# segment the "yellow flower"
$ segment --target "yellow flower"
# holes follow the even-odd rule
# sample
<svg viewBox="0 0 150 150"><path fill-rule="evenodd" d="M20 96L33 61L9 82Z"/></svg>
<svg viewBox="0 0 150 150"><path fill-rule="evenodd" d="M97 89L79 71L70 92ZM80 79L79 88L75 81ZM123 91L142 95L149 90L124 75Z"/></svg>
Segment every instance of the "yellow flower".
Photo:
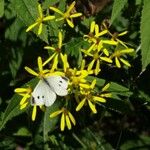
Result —
<svg viewBox="0 0 150 150"><path fill-rule="evenodd" d="M39 36L42 32L42 30L43 22L54 19L56 17L54 16L48 16L44 17L43 14L42 9L40 3L38 6L38 10L39 16L36 20L36 22L29 26L26 30L26 32L30 31L32 29L36 26L39 26L38 30L38 34Z"/></svg>
<svg viewBox="0 0 150 150"><path fill-rule="evenodd" d="M97 113L96 107L96 103L105 103L106 101L106 99L104 98L111 97L111 94L110 93L106 93L106 91L109 87L109 84L108 84L102 88L101 93L97 95L95 95L95 91L94 90L96 83L96 79L92 81L91 85L88 86L90 87L82 88L83 89L79 92L81 92L81 96L83 97L81 101L79 103L76 108L76 111L79 111L87 102L90 108L93 113Z"/></svg>
<svg viewBox="0 0 150 150"><path fill-rule="evenodd" d="M102 25L104 28L105 29L109 32L107 33L113 38L110 40L115 41L119 44L120 44L126 48L128 48L128 47L125 42L121 41L118 37L124 36L124 35L128 33L128 31L125 31L120 33L116 33L116 32L112 34L108 29L107 23L110 23L108 22L103 21Z"/></svg>
<svg viewBox="0 0 150 150"><path fill-rule="evenodd" d="M94 44L98 43L99 37L105 35L107 32L107 30L104 30L100 32L99 30L99 26L94 22L96 21L92 21L90 27L90 31L88 35L84 35L84 37L87 41L91 43L92 41Z"/></svg>
<svg viewBox="0 0 150 150"><path fill-rule="evenodd" d="M80 50L87 56L92 57L92 61L88 64L88 68L87 69L88 71L94 69L94 73L95 75L99 75L97 74L101 71L100 66L100 62L103 61L107 62L108 63L112 63L112 60L108 57L107 56L109 56L109 52L105 49L103 51L102 47L102 46L93 51L89 52L88 50L82 50L84 49ZM95 68L92 67L94 67L94 63L95 65L96 63ZM103 54L106 55L106 56L103 56Z"/></svg>
<svg viewBox="0 0 150 150"><path fill-rule="evenodd" d="M61 51L62 47L62 34L60 31L58 34L58 43L56 48L51 46L46 46L43 48L50 50L54 51L53 52L52 56L47 59L43 64L43 66L44 66L49 63L49 62L53 60L53 63L51 68L51 72L53 72L56 68L57 70L57 68L59 61L59 57L61 59L64 64L64 60L65 58L63 57L67 57L63 55Z"/></svg>
<svg viewBox="0 0 150 150"><path fill-rule="evenodd" d="M35 72L35 71L28 67L25 67L25 70L29 73L40 78L42 78L48 76L49 74L48 75L49 70L44 70L43 67L42 61L41 57L38 57L38 66L39 72Z"/></svg>
<svg viewBox="0 0 150 150"><path fill-rule="evenodd" d="M50 113L50 118L52 118L58 116L59 114L63 114L61 116L60 127L61 131L64 131L66 125L69 130L72 128L71 122L75 127L76 123L75 118L73 116L67 109L63 107L62 109L52 113L51 115Z"/></svg>
<svg viewBox="0 0 150 150"><path fill-rule="evenodd" d="M18 95L22 96L22 98L19 104L20 104L20 110L21 110L27 107L30 102L30 100L32 96L32 90L29 86L28 88L17 88L14 90ZM37 112L37 105L33 105L32 116L32 121L35 121L36 116ZM44 112L44 110L43 106L39 106L41 110L43 110Z"/></svg>
<svg viewBox="0 0 150 150"><path fill-rule="evenodd" d="M27 106L29 102L30 101L28 101L31 96L32 90L29 86L28 88L16 88L14 91L21 96L22 96L22 98L20 102L20 108L21 110L27 107Z"/></svg>
<svg viewBox="0 0 150 150"><path fill-rule="evenodd" d="M74 0L68 8L67 11L63 13L63 12L58 9L54 7L50 7L50 9L54 11L55 12L56 12L62 16L63 17L61 17L57 19L56 20L56 21L65 20L67 21L68 25L72 28L74 28L73 19L74 18L76 18L82 16L82 13L73 13L72 10L73 10L76 3Z"/></svg>
<svg viewBox="0 0 150 150"><path fill-rule="evenodd" d="M110 57L112 60L114 58L115 59L115 63L118 68L121 68L121 63L119 62L121 62L125 65L129 67L131 67L130 63L126 60L123 58L120 57L123 56L125 54L131 53L134 52L134 49L128 48L127 49L121 50L116 50Z"/></svg>
<svg viewBox="0 0 150 150"><path fill-rule="evenodd" d="M123 36L128 33L126 32L128 31L125 31L120 33L115 33L113 34L109 32L109 33L112 37L111 41L112 39L112 41L116 41L120 44L126 48L128 48L128 47L125 42L124 42L117 37Z"/></svg>
<svg viewBox="0 0 150 150"><path fill-rule="evenodd" d="M90 31L88 35L84 35L85 40L87 40L90 44L91 42L91 46L85 51L89 52L93 51L98 50L98 51L103 48L103 44L113 45L117 45L117 42L115 41L105 39L99 38L104 35L109 31L105 30L104 30L100 32L99 26L96 24L95 25L95 21L92 21L90 28Z"/></svg>

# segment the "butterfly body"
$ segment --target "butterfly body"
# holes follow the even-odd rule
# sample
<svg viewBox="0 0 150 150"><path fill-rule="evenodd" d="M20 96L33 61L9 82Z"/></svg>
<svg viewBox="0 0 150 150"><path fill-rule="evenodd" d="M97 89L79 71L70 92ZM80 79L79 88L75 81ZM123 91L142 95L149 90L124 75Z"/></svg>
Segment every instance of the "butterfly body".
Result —
<svg viewBox="0 0 150 150"><path fill-rule="evenodd" d="M68 94L67 88L68 86L68 79L60 76L51 76L41 79L35 88L32 94L31 104L33 105L35 104L40 106L41 105L50 106L55 102L56 98L56 94L60 96L64 96Z"/></svg>

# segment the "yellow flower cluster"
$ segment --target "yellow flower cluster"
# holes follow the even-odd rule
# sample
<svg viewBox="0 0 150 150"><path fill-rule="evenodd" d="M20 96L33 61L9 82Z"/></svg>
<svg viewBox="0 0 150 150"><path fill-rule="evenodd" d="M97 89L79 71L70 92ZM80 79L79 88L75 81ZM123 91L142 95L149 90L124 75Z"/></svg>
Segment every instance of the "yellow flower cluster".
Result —
<svg viewBox="0 0 150 150"><path fill-rule="evenodd" d="M98 103L105 103L107 100L107 98L111 98L111 93L107 91L110 86L110 82L102 87L98 87L96 79L90 81L86 78L90 75L95 76L99 74L101 70L100 63L105 63L110 65L114 65L119 68L122 66L121 63L129 67L131 66L126 59L126 54L133 52L133 49L128 47L124 42L120 40L111 33L106 26L104 30L101 31L98 24L93 21L90 26L90 30L89 33L83 36L83 40L87 41L90 47L81 49L82 59L80 66L71 67L72 65L68 59L68 55L63 51L63 35L61 31L58 32L58 41L57 46L49 45L43 48L51 52L51 55L43 63L41 57L38 57L38 72L36 72L29 67L25 67L25 70L29 73L41 79L45 78L52 75L56 75L65 76L69 81L68 92L68 96L64 97L65 103L63 107L50 114L50 118L56 117L61 114L60 127L61 131L64 131L66 125L69 130L72 128L72 124L76 126L76 121L69 107L69 103L73 103L77 105L75 109L78 113L83 107L89 107L92 113L97 113L97 109L96 107ZM26 31L29 31L36 26L39 26L38 30L38 34L42 34L42 26L43 22L50 20L57 19L54 21L66 20L69 26L73 28L74 26L73 22L73 18L78 17L82 15L81 13L73 13L72 9L73 11L75 4L75 0L67 9L64 13L58 9L54 7L50 7L50 9L57 13L62 17L58 18L54 16L48 16L44 17L42 9L40 3L38 6L39 16L35 23L28 27ZM20 109L26 108L28 104L30 104L29 100L31 99L33 90L29 87L25 88L18 88L14 91L19 94L22 98L20 102ZM32 119L34 121L36 117L37 108L36 104L33 104ZM119 37L127 33L125 32L118 34ZM44 110L45 106L41 105L40 109ZM108 35L112 37L108 39Z"/></svg>
<svg viewBox="0 0 150 150"><path fill-rule="evenodd" d="M52 10L57 13L61 15L61 17L59 18L57 18L55 16L49 15L45 17L44 17L42 9L41 4L38 5L38 11L39 15L36 20L36 22L30 25L26 30L26 32L30 31L31 30L36 26L39 26L38 30L38 34L39 36L42 32L43 23L47 21L54 20L56 18L56 22L57 21L66 20L68 24L71 28L74 28L73 18L76 18L82 16L82 13L73 13L72 9L73 10L74 9L76 2L74 1L68 8L66 11L67 12L62 12L62 11L54 7L49 7L50 10Z"/></svg>

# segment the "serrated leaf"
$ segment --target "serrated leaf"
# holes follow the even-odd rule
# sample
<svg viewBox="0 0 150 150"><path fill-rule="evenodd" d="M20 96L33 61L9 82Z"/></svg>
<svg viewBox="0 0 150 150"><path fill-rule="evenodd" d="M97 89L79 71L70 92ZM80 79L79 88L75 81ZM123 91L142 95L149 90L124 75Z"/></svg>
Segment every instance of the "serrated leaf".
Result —
<svg viewBox="0 0 150 150"><path fill-rule="evenodd" d="M14 8L14 10L21 21L27 26L29 26L34 23L39 15L38 12L38 2L35 0L29 1L31 0L13 0L12 3L12 4ZM45 25L43 25L43 27L41 35L38 37L41 39L47 43L48 43L48 33ZM37 28L32 31L37 34Z"/></svg>
<svg viewBox="0 0 150 150"><path fill-rule="evenodd" d="M20 109L19 103L22 97L17 94L13 94L15 95L11 98L9 103L3 115L3 116L0 126L0 130L4 127L7 122L8 121L12 119L12 118L17 116L21 114L25 111L25 109L21 110ZM22 87L24 87L24 86L26 87L25 85L28 85L35 86L35 85L37 82L37 78L33 79L30 81L23 86Z"/></svg>
<svg viewBox="0 0 150 150"><path fill-rule="evenodd" d="M84 45L85 41L81 38L72 38L65 46L66 53L69 55L74 56L77 58L78 58L79 54L81 51L80 50L83 45Z"/></svg>
<svg viewBox="0 0 150 150"><path fill-rule="evenodd" d="M148 0L144 0L144 4L142 12L141 25L141 42L142 58L142 69L143 71L150 62L150 31L149 27L150 23L150 1Z"/></svg>
<svg viewBox="0 0 150 150"><path fill-rule="evenodd" d="M0 131L2 129L7 122L7 121L20 114L24 112L24 109L22 112L19 108L19 102L21 97L16 94L10 99L10 102L7 107L4 113L0 126Z"/></svg>
<svg viewBox="0 0 150 150"><path fill-rule="evenodd" d="M110 21L112 25L113 22L118 16L119 15L126 4L127 2L127 0L114 0L112 13L111 16L111 21Z"/></svg>

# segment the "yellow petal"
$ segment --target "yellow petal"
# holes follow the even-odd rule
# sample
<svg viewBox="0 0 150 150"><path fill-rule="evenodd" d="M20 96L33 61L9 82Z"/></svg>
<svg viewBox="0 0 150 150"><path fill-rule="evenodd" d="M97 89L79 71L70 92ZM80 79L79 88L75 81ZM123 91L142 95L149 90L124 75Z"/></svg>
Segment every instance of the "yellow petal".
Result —
<svg viewBox="0 0 150 150"><path fill-rule="evenodd" d="M91 87L90 85L91 89L95 89L94 88L96 84L96 80L95 78L92 82Z"/></svg>
<svg viewBox="0 0 150 150"><path fill-rule="evenodd" d="M118 36L122 36L128 33L128 31L125 31L119 34L118 35Z"/></svg>
<svg viewBox="0 0 150 150"><path fill-rule="evenodd" d="M98 44L97 48L98 52L103 48L103 43L100 41Z"/></svg>
<svg viewBox="0 0 150 150"><path fill-rule="evenodd" d="M97 76L100 71L100 62L98 58L96 65L95 72L95 76L96 74Z"/></svg>
<svg viewBox="0 0 150 150"><path fill-rule="evenodd" d="M39 25L38 31L38 35L40 35L42 32L42 28L43 24L41 22Z"/></svg>
<svg viewBox="0 0 150 150"><path fill-rule="evenodd" d="M55 51L56 49L56 48L49 46L45 46L44 49L46 49Z"/></svg>
<svg viewBox="0 0 150 150"><path fill-rule="evenodd" d="M134 49L128 48L124 50L122 50L120 52L121 54L130 53L134 52Z"/></svg>
<svg viewBox="0 0 150 150"><path fill-rule="evenodd" d="M61 131L64 131L65 125L65 117L64 113L62 113L60 126Z"/></svg>
<svg viewBox="0 0 150 150"><path fill-rule="evenodd" d="M95 60L92 60L88 66L87 70L89 71L92 70Z"/></svg>
<svg viewBox="0 0 150 150"><path fill-rule="evenodd" d="M93 96L93 100L96 101L105 103L106 101L107 100L101 97L95 96Z"/></svg>
<svg viewBox="0 0 150 150"><path fill-rule="evenodd" d="M86 98L84 98L78 105L76 108L76 111L79 111L83 106L85 104Z"/></svg>
<svg viewBox="0 0 150 150"><path fill-rule="evenodd" d="M29 73L35 76L38 76L38 73L37 73L30 68L29 67L25 67L25 70Z"/></svg>
<svg viewBox="0 0 150 150"><path fill-rule="evenodd" d="M60 13L58 14L63 15L63 12L62 12L58 9L54 7L49 7L49 9L53 10L55 12Z"/></svg>
<svg viewBox="0 0 150 150"><path fill-rule="evenodd" d="M43 70L42 62L42 58L40 57L38 57L38 64L39 72L42 72Z"/></svg>
<svg viewBox="0 0 150 150"><path fill-rule="evenodd" d="M14 90L17 94L18 93L28 92L29 89L27 88L17 88Z"/></svg>
<svg viewBox="0 0 150 150"><path fill-rule="evenodd" d="M97 38L97 34L99 33L99 27L96 23L95 28L95 35Z"/></svg>
<svg viewBox="0 0 150 150"><path fill-rule="evenodd" d="M70 12L74 7L76 2L74 0L68 8L66 13L69 14L67 13L71 13Z"/></svg>
<svg viewBox="0 0 150 150"><path fill-rule="evenodd" d="M106 62L111 63L112 63L112 60L110 58L106 57L100 57L100 59Z"/></svg>
<svg viewBox="0 0 150 150"><path fill-rule="evenodd" d="M93 113L97 113L97 111L94 104L92 104L92 103L89 99L88 102L89 106Z"/></svg>
<svg viewBox="0 0 150 150"><path fill-rule="evenodd" d="M105 30L103 31L102 31L96 34L97 37L101 36L107 33L109 31Z"/></svg>
<svg viewBox="0 0 150 150"><path fill-rule="evenodd" d="M99 95L102 97L108 97L108 98L112 97L112 94L110 93L106 93Z"/></svg>
<svg viewBox="0 0 150 150"><path fill-rule="evenodd" d="M27 33L29 31L37 25L40 23L37 22L29 26L26 30Z"/></svg>
<svg viewBox="0 0 150 150"><path fill-rule="evenodd" d="M120 57L120 61L124 64L129 67L131 67L130 63L127 61L121 58Z"/></svg>
<svg viewBox="0 0 150 150"><path fill-rule="evenodd" d="M32 117L32 121L35 121L37 110L37 106L35 105L33 106Z"/></svg>
<svg viewBox="0 0 150 150"><path fill-rule="evenodd" d="M58 39L59 39L58 42L58 48L61 49L62 45L62 34L59 30Z"/></svg>
<svg viewBox="0 0 150 150"><path fill-rule="evenodd" d="M62 110L57 110L59 111L56 111L51 114L50 113L50 118L54 118L55 117L61 113L62 113Z"/></svg>
<svg viewBox="0 0 150 150"><path fill-rule="evenodd" d="M20 104L21 105L23 105L27 100L30 96L28 93L21 99Z"/></svg>
<svg viewBox="0 0 150 150"><path fill-rule="evenodd" d="M84 84L80 83L79 86L86 89L90 89L90 85L86 84Z"/></svg>
<svg viewBox="0 0 150 150"><path fill-rule="evenodd" d="M24 109L26 106L27 108L28 102L27 102L22 105L20 105L20 110Z"/></svg>
<svg viewBox="0 0 150 150"><path fill-rule="evenodd" d="M115 57L115 62L117 67L120 68L121 68L121 65L117 57Z"/></svg>
<svg viewBox="0 0 150 150"><path fill-rule="evenodd" d="M53 54L53 55L46 60L43 64L43 66L44 66L50 62L56 55L56 53Z"/></svg>
<svg viewBox="0 0 150 150"><path fill-rule="evenodd" d="M66 124L69 130L71 129L71 123L67 114L65 118L66 120Z"/></svg>
<svg viewBox="0 0 150 150"><path fill-rule="evenodd" d="M40 16L42 19L43 15L41 5L40 3L38 6L39 17Z"/></svg>
<svg viewBox="0 0 150 150"><path fill-rule="evenodd" d="M92 21L90 28L90 33L93 33L95 28L95 21Z"/></svg>
<svg viewBox="0 0 150 150"><path fill-rule="evenodd" d="M128 46L122 41L118 39L116 39L118 42L119 43L125 47L126 48L128 48Z"/></svg>
<svg viewBox="0 0 150 150"><path fill-rule="evenodd" d="M67 55L65 53L64 55L61 53L60 52L61 59L63 63L63 68L65 73L68 67L69 69L69 64L67 60Z"/></svg>
<svg viewBox="0 0 150 150"><path fill-rule="evenodd" d="M44 17L43 20L43 21L47 21L50 20L55 19L55 16L46 16L48 17Z"/></svg>
<svg viewBox="0 0 150 150"><path fill-rule="evenodd" d="M88 50L87 48L87 54L88 56L92 56L90 53L94 48L96 45L96 43L93 43L89 48Z"/></svg>
<svg viewBox="0 0 150 150"><path fill-rule="evenodd" d="M77 13L70 15L70 18L74 18L82 16L82 13Z"/></svg>
<svg viewBox="0 0 150 150"><path fill-rule="evenodd" d="M57 69L58 61L58 54L56 54L54 58L54 61L52 66L51 71L55 71L53 70Z"/></svg>
<svg viewBox="0 0 150 150"><path fill-rule="evenodd" d="M104 47L103 51L106 56L109 56L109 53L107 49L105 48Z"/></svg>
<svg viewBox="0 0 150 150"><path fill-rule="evenodd" d="M74 28L74 26L73 22L68 19L66 19L66 20L68 24L71 28Z"/></svg>
<svg viewBox="0 0 150 150"><path fill-rule="evenodd" d="M76 123L75 119L71 113L69 111L68 113L69 117L71 121L73 124L74 125L76 125Z"/></svg>
<svg viewBox="0 0 150 150"><path fill-rule="evenodd" d="M102 89L102 91L106 91L110 86L110 83L106 84Z"/></svg>
<svg viewBox="0 0 150 150"><path fill-rule="evenodd" d="M116 41L110 40L101 40L102 43L112 45L117 45L118 43Z"/></svg>

